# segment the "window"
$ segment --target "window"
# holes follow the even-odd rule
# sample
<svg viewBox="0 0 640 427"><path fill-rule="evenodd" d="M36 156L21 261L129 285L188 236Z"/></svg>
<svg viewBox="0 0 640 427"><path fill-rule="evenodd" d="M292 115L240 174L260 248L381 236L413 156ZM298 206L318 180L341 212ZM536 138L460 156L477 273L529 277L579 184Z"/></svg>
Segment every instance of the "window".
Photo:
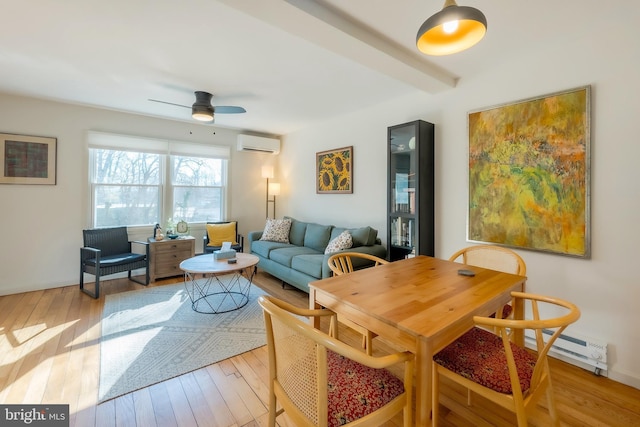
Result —
<svg viewBox="0 0 640 427"><path fill-rule="evenodd" d="M169 219L175 221L184 220L190 223L213 221L218 221L224 218L229 147L217 147L90 132L89 141L91 204L92 223L94 227L152 225L158 223L164 226Z"/></svg>
<svg viewBox="0 0 640 427"><path fill-rule="evenodd" d="M220 221L222 217L224 186L226 171L226 161L220 159L180 156L171 156L172 169L172 219L183 219L188 222Z"/></svg>
<svg viewBox="0 0 640 427"><path fill-rule="evenodd" d="M93 172L91 181L93 205L92 214L94 227L101 227L125 225L145 225L160 222L161 212L162 179L161 155L155 154L101 149L91 149L90 154Z"/></svg>

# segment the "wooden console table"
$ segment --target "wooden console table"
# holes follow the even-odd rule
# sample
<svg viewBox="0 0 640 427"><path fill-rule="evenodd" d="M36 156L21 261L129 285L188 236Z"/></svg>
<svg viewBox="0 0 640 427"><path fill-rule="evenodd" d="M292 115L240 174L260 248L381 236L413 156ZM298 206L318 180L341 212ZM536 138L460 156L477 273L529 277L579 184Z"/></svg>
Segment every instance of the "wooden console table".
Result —
<svg viewBox="0 0 640 427"><path fill-rule="evenodd" d="M172 240L167 238L163 240L157 241L153 238L148 239L149 244L150 260L149 273L151 282L155 282L156 279L182 275L183 273L179 266L182 261L195 256L195 238L191 236L187 236L182 238Z"/></svg>

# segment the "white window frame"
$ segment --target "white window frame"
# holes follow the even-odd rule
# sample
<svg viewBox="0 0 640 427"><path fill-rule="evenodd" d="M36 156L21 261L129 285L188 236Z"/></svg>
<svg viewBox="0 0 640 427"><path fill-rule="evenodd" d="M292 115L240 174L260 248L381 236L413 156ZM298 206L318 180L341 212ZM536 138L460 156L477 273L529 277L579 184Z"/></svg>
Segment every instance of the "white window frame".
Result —
<svg viewBox="0 0 640 427"><path fill-rule="evenodd" d="M90 204L89 208L91 227L95 227L96 209L95 202L95 185L93 181L95 162L92 149L105 149L109 150L142 152L160 154L160 164L159 205L160 217L159 222L163 228L172 215L174 188L181 187L192 187L182 185L174 187L171 180L171 156L176 155L188 157L198 157L213 158L222 160L222 185L215 188L222 187L220 205L221 221L226 217L228 190L228 178L230 151L229 146L216 146L193 143L123 135L92 131L89 131L87 137L89 156L89 187L90 193L89 198ZM125 224L129 227L146 227L153 226L153 224L137 224L133 225ZM196 225L207 221L194 221Z"/></svg>
<svg viewBox="0 0 640 427"><path fill-rule="evenodd" d="M193 158L200 157L214 159L214 157L210 157L198 155L191 155L172 153L167 159L167 163L165 179L167 183L166 188L166 195L167 203L163 206L167 209L164 213L164 218L171 218L174 223L184 218L172 217L173 212L175 189L180 188L201 188L220 189L220 218L211 218L199 221L190 221L190 223L203 224L210 221L222 221L226 216L227 199L228 165L228 161L222 159L221 172L221 181L220 185L205 185L199 186L174 184L171 176L174 165L174 156L192 157Z"/></svg>

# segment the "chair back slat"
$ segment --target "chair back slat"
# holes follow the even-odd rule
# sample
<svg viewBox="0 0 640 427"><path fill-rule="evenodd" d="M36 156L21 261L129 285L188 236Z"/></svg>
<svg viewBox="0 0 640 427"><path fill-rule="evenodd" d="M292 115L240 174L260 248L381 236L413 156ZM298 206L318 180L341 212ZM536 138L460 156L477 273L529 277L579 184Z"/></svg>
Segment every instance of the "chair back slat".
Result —
<svg viewBox="0 0 640 427"><path fill-rule="evenodd" d="M363 267L371 267L389 263L388 261L370 254L357 252L339 252L330 256L327 261L330 268L334 275L339 275L353 272L355 269Z"/></svg>

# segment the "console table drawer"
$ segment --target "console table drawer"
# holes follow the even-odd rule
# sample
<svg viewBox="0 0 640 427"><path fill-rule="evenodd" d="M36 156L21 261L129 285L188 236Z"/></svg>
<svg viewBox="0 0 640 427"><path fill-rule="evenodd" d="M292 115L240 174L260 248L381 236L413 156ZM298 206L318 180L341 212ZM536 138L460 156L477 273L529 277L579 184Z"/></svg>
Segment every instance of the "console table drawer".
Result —
<svg viewBox="0 0 640 427"><path fill-rule="evenodd" d="M169 253L160 253L155 257L154 264L154 268L156 277L166 277L170 276L181 275L182 271L180 270L179 265L182 261L191 257L192 256L190 251L179 251L181 252Z"/></svg>
<svg viewBox="0 0 640 427"><path fill-rule="evenodd" d="M165 241L157 242L155 246L156 246L156 253L159 254L172 253L176 251L185 251L183 250L189 251L194 242L190 240L180 240L176 241Z"/></svg>

